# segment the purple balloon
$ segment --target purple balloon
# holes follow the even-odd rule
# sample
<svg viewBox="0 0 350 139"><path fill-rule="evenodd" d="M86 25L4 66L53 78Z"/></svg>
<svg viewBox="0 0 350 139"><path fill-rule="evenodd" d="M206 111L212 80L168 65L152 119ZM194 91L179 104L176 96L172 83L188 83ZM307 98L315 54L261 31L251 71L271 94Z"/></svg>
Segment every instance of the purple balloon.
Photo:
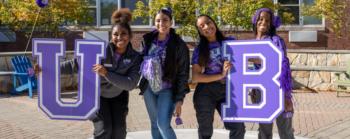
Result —
<svg viewBox="0 0 350 139"><path fill-rule="evenodd" d="M41 8L43 8L47 6L48 4L48 0L36 0L36 4Z"/></svg>
<svg viewBox="0 0 350 139"><path fill-rule="evenodd" d="M176 125L180 125L183 124L182 119L180 117L176 117L175 121Z"/></svg>

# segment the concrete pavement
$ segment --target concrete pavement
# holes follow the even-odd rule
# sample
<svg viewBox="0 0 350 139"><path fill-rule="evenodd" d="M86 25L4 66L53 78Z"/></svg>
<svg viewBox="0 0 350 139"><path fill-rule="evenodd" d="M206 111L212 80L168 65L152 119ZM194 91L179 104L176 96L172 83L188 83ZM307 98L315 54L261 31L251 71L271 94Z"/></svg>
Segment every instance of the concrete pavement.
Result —
<svg viewBox="0 0 350 139"><path fill-rule="evenodd" d="M26 96L10 96L2 94L0 97L0 139L24 138L45 139L61 138L74 139L86 139L91 137L93 128L89 121L73 121L51 120L38 108L37 101L37 97L31 99ZM294 93L295 111L293 123L295 136L308 138L337 139L343 139L350 138L350 97L336 97L336 93L332 92L306 93ZM139 137L140 133L149 133L150 126L147 113L142 96L138 96L138 90L133 90L130 94L129 113L127 121L128 127L128 138L135 139ZM173 126L176 130L179 139L188 139L184 137L189 134L189 138L196 138L197 121L196 120L192 102L192 92L186 96L186 98L183 109L183 113L182 117L184 124L176 127L173 121ZM215 133L213 138L224 139L228 131L223 131L223 125L218 115L216 114L214 123ZM256 138L258 124L254 123L246 123L247 134L246 139ZM278 138L277 128L274 128L274 136ZM142 136L142 139L147 139L147 136Z"/></svg>

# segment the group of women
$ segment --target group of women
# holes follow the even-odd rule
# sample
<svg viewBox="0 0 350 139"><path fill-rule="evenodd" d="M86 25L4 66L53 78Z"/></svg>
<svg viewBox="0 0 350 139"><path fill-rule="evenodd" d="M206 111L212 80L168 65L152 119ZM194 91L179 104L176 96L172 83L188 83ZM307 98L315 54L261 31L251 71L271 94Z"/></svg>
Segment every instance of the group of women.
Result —
<svg viewBox="0 0 350 139"><path fill-rule="evenodd" d="M107 56L100 64L94 65L93 71L101 76L101 83L100 110L90 119L94 125L94 138L101 139L125 139L127 134L126 119L128 112L128 105L129 91L133 89L138 85L144 98L145 103L151 123L151 133L153 139L177 139L176 135L170 123L173 116L180 117L183 103L186 93L190 92L188 84L190 63L192 66L192 81L198 83L194 93L193 100L198 126L198 139L211 139L213 132L213 123L215 108L221 115L221 104L225 102L225 78L233 65L228 61L223 58L221 51L224 40L233 40L234 38L227 37L221 32L213 19L207 15L202 15L198 16L195 25L199 35L199 44L194 50L192 59L190 62L189 50L186 44L172 27L173 23L172 9L168 8L161 8L154 17L155 30L145 34L142 39L140 50L134 50L131 43L132 33L130 25L131 17L131 12L127 9L120 9L114 12L112 16L112 23L111 40L106 48ZM282 73L280 77L281 87L286 93L285 100L285 111L293 112L293 107L291 99L291 86L289 62L286 53L286 46L282 38L276 34L276 29L279 25L278 20L271 9L265 8L261 8L256 11L252 21L256 40L269 39L280 49L284 52ZM277 123L280 137L284 139L293 139L292 117L288 117L278 116ZM224 123L225 128L230 131L229 136L230 139L243 139L245 134L245 127L244 123ZM272 124L260 124L259 129L259 139L272 139ZM80 67L75 59L61 63L61 71L74 72ZM261 64L257 61L253 61L257 65ZM254 96L259 93L255 90ZM105 64L112 65L107 67Z"/></svg>

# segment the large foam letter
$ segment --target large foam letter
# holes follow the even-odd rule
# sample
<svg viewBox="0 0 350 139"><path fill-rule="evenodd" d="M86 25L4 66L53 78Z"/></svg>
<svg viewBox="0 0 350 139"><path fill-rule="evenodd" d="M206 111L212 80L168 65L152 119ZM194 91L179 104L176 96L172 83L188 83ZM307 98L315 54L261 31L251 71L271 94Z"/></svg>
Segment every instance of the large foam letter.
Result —
<svg viewBox="0 0 350 139"><path fill-rule="evenodd" d="M282 57L282 52L269 41L227 41L225 45L223 52L232 62L234 66L227 78L226 93L226 103L222 105L223 120L227 122L253 122L270 123L284 110L284 93L280 87L278 79L281 73ZM261 103L257 104L248 104L248 88L259 88L261 91ZM252 57L258 57L262 62L262 68L258 71L247 70L247 60Z"/></svg>
<svg viewBox="0 0 350 139"><path fill-rule="evenodd" d="M82 120L87 119L92 114L98 110L99 106L99 102L100 90L99 91L100 82L99 75L93 72L92 69L93 65L100 63L101 58L105 57L105 43L100 41L75 40L75 56L78 60L79 65L78 78L79 85L78 86L78 101L73 103L62 102L60 98L60 58L65 55L65 41L60 39L33 39L33 57L38 56L38 63L42 70L38 77L38 82L39 106L50 118L55 119Z"/></svg>

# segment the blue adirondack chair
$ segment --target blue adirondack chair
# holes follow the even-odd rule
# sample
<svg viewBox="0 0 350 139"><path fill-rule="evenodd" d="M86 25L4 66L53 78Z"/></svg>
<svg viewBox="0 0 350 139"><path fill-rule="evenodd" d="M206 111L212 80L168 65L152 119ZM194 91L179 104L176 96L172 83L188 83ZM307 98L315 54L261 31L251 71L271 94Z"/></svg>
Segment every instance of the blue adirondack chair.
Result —
<svg viewBox="0 0 350 139"><path fill-rule="evenodd" d="M29 74L28 70L32 69L33 68L31 63L28 57L24 56L16 56L11 59L11 61L12 65L15 71L13 75L13 80L14 88L12 92L12 93L17 94L21 93L26 90L28 89L29 97L32 98L33 96L33 90L36 89L37 85L37 82L36 77L30 74ZM17 81L18 78L18 83Z"/></svg>

